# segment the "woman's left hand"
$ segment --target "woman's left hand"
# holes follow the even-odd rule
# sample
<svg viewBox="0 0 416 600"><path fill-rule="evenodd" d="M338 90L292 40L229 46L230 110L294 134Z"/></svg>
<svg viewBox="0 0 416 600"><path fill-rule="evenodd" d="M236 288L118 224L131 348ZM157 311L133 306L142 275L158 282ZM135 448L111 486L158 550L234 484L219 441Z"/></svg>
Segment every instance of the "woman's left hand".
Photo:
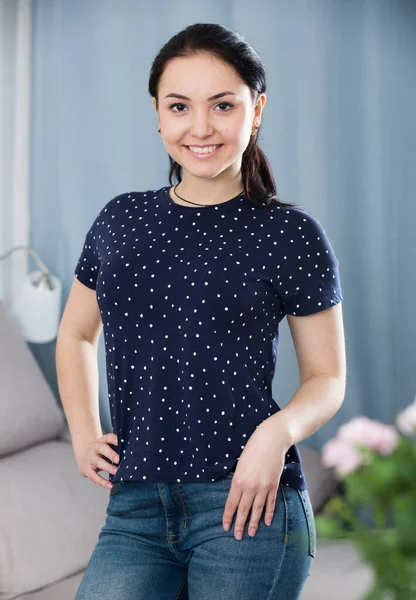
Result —
<svg viewBox="0 0 416 600"><path fill-rule="evenodd" d="M259 520L265 506L265 513L264 520L266 525L270 525L273 517L278 488L285 461L285 454L289 447L285 442L287 438L283 431L281 436L275 423L268 424L266 420L253 432L240 456L232 481L231 488L225 506L223 517L223 527L227 532L237 509L237 516L234 531L234 535L237 540L242 538L244 529L248 514L251 508L251 516L248 528L248 534L253 537L257 531Z"/></svg>

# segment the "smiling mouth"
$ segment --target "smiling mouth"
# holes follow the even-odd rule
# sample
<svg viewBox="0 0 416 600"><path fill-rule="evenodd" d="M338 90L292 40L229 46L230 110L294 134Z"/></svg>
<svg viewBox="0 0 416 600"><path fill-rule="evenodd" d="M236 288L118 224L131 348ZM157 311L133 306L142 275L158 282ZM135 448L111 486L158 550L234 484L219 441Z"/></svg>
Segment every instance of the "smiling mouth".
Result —
<svg viewBox="0 0 416 600"><path fill-rule="evenodd" d="M211 145L206 147L209 148L213 148L212 152L208 152L204 149L201 149L197 151L192 150L190 146L185 146L185 147L190 154L194 157L199 158L208 158L215 155L223 146L223 144L219 144L221 145Z"/></svg>

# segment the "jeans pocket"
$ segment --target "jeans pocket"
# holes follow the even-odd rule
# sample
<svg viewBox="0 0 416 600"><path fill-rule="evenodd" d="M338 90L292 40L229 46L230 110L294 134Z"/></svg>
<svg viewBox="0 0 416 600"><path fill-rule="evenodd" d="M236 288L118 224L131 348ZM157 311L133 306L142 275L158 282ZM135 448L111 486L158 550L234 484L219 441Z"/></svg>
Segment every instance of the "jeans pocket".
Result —
<svg viewBox="0 0 416 600"><path fill-rule="evenodd" d="M308 491L307 489L303 490L297 490L298 493L301 499L304 510L307 523L309 538L309 554L314 558L316 554L316 528L314 515L313 510Z"/></svg>

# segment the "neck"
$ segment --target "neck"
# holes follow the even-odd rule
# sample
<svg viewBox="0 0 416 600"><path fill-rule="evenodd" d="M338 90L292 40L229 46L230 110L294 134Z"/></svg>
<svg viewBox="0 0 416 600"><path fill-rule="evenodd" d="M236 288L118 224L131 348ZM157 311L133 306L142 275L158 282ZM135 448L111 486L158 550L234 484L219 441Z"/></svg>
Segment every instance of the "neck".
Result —
<svg viewBox="0 0 416 600"><path fill-rule="evenodd" d="M237 176L232 181L228 181L221 184L213 180L196 179L191 181L184 178L176 187L177 194L186 200L200 204L217 204L232 199L243 191L244 187L241 176Z"/></svg>

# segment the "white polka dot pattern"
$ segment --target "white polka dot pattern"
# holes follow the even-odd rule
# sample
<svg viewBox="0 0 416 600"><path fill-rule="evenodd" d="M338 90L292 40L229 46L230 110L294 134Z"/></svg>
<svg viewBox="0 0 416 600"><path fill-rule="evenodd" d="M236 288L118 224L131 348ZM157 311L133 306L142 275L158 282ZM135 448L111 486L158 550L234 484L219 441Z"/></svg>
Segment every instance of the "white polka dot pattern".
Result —
<svg viewBox="0 0 416 600"><path fill-rule="evenodd" d="M118 434L120 464L113 481L209 482L221 477L235 465L249 437L260 423L279 410L271 392L279 345L279 324L286 314L304 316L330 308L342 300L338 262L324 230L316 219L301 209L281 207L255 208L243 194L223 204L200 207L176 204L169 196L169 186L153 191L123 193L110 200L99 213L87 234L75 271L77 279L96 292L103 325L109 401L113 431ZM293 446L287 454L281 481L302 490L307 487L297 447Z"/></svg>

